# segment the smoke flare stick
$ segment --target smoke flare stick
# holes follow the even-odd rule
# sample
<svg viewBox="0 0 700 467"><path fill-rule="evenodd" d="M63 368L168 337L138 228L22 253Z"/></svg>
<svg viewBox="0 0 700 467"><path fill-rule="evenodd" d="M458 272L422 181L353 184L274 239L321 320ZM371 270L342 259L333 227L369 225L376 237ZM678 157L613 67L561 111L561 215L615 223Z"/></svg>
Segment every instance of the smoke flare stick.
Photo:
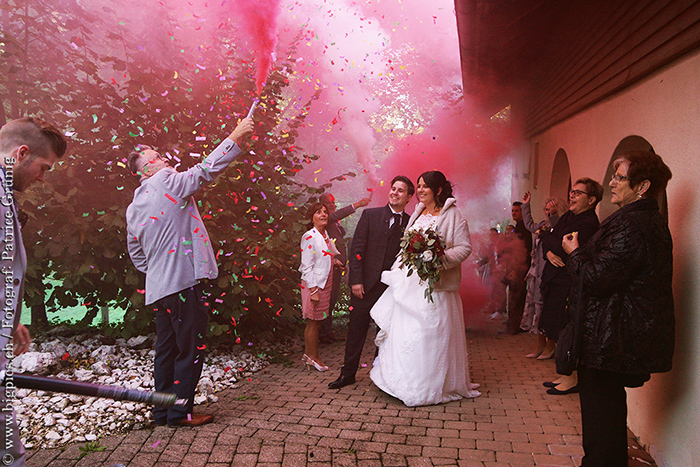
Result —
<svg viewBox="0 0 700 467"><path fill-rule="evenodd" d="M250 108L246 118L251 118L254 112L260 101L258 98L255 98Z"/></svg>
<svg viewBox="0 0 700 467"><path fill-rule="evenodd" d="M22 374L15 373L12 377L5 380L6 387L12 384L19 388L33 389L46 391L81 395L145 403L164 407L183 406L187 403L187 399L178 399L175 394L137 390L115 386L100 385L86 382L73 381L56 378Z"/></svg>

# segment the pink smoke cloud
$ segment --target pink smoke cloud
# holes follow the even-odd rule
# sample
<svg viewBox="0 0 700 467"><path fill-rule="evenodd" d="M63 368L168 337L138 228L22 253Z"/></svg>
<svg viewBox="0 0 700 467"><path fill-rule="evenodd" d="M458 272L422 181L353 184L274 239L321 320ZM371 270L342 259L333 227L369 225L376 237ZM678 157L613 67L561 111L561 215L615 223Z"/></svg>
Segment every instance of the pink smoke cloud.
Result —
<svg viewBox="0 0 700 467"><path fill-rule="evenodd" d="M350 184L377 188L376 198L383 202L388 183L395 174L402 173L414 180L424 170L441 169L455 183L458 193L468 196L481 196L493 190L494 175L508 159L512 135L504 129L494 130L471 124L474 119L470 100L446 109L446 97L460 95L461 74L454 5L451 1L354 2L347 0L323 1L292 2L285 7L280 19L281 39L290 43L295 39L298 57L289 98L300 104L317 94L308 116L308 130L300 133L299 142L307 151L322 156L312 167L314 182L323 183L337 174L352 170L361 175ZM358 186L347 191L359 194Z"/></svg>
<svg viewBox="0 0 700 467"><path fill-rule="evenodd" d="M240 23L250 34L257 61L256 68L256 82L257 94L260 95L267 79L274 57L278 38L277 33L280 10L280 0L240 0L235 3L240 14Z"/></svg>

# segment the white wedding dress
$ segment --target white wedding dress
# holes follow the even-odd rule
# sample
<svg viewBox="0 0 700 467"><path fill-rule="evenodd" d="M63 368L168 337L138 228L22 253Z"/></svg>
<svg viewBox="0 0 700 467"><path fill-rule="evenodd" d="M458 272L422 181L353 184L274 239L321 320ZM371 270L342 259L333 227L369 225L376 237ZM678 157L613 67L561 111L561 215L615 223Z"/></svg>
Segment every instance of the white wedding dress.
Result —
<svg viewBox="0 0 700 467"><path fill-rule="evenodd" d="M468 368L467 349L462 302L458 291L432 291L433 303L428 302L423 295L428 283L421 285L415 272L407 277L407 269L398 267L398 259L391 270L382 272L382 281L389 286L373 307L370 314L380 329L375 341L379 351L370 374L372 381L383 391L401 400L408 406L432 405L467 398L479 397L481 393L475 390L479 385L471 383ZM436 228L437 218L428 214L418 217L409 230Z"/></svg>

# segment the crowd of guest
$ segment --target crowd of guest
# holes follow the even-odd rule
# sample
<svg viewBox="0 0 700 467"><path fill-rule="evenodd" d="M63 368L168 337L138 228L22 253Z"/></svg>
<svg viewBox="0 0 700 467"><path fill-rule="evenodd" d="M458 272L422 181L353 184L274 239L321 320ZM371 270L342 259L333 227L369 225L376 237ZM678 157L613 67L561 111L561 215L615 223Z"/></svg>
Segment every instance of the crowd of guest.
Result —
<svg viewBox="0 0 700 467"><path fill-rule="evenodd" d="M557 354L557 369L561 359L574 360L570 369L561 369L557 377L543 383L549 395L580 394L583 425L584 467L626 463L626 387L639 387L650 379L650 373L670 371L673 351L672 240L656 200L672 175L659 156L649 152L632 152L615 161L611 201L621 208L600 223L595 210L605 194L602 185L589 177L580 178L570 187L568 204L551 197L543 203L544 219L534 220L529 192L511 206L512 222L503 234L493 227L477 261L481 278L492 286L487 313L503 321L505 333L528 332L536 336L535 349L525 357L546 360ZM426 172L417 180L419 204L410 219L404 210L415 189L406 177L394 178L388 205L363 212L351 246L349 284L357 306L351 307L345 362L339 378L328 385L331 390L354 384L362 344L372 319L378 324L377 349L370 376L378 388L410 405L427 405L480 395L469 376L461 299L457 293L462 262L470 255L472 247L467 224L452 194L452 186L441 172ZM311 228L302 239L302 307L307 323L304 363L321 371L327 370L318 353L318 324L330 314L334 270L343 271L346 265L328 232L330 214L336 210L332 195L312 205L308 213ZM435 232L441 239L438 285L412 273L405 256L417 233ZM558 342L566 329L574 329L564 351L556 352ZM336 221L370 202L365 198L336 217ZM404 229L413 240L401 242Z"/></svg>

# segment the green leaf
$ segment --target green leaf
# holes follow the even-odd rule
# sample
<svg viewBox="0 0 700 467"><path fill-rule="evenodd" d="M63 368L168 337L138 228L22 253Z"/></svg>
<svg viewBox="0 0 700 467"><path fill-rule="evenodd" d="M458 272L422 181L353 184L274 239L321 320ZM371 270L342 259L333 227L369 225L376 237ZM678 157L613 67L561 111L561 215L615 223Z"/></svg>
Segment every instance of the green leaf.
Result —
<svg viewBox="0 0 700 467"><path fill-rule="evenodd" d="M28 258L26 296L35 303L46 297L42 276L58 279L45 305L52 312L69 303L119 303L127 309L122 327L113 333L126 337L153 329L153 309L144 306L144 276L134 268L127 251L125 213L138 182L120 165L134 144L141 141L180 155L182 171L199 162L188 154L206 153L233 128L235 116L245 112L250 102L243 102L256 91L248 66L232 60L233 40L225 36L204 50L185 44L177 34L153 48L144 47L143 37L132 32L141 25L136 18L116 18L114 11L95 2L72 3L58 15L42 0L32 9L20 2L9 2L5 11L12 25L20 17L30 31L53 47L37 48L33 41L13 41L4 54L6 74L0 74L0 86L17 102L20 113L39 108L62 130L73 132L68 152L45 178L45 183L24 192L19 204L30 216L30 227L23 232ZM297 72L296 50L281 53L263 93L264 110L256 113L257 135L274 134L251 143L255 157L245 155L211 186L194 196L202 204L201 213L215 251L221 248L219 278L207 285L217 312L210 332L227 340L233 316L240 322L237 331L278 328L286 313L293 316L299 307L298 241L307 227L302 215L308 199L321 193L318 187L305 184L294 170L307 170L304 159L317 160L321 157L296 147L296 137L304 131L305 111L282 106L290 91L290 78ZM155 2L152 30L174 32L180 23ZM196 76L184 63L202 65ZM301 110L317 104L311 99L298 105ZM194 131L206 134L208 141L197 141ZM246 175L255 163L256 182ZM282 128L289 137L279 139ZM343 177L355 177L356 173L346 172ZM175 68L179 73L177 81L173 77ZM290 122L284 129L278 122ZM228 79L219 81L219 72ZM6 100L7 110L14 107Z"/></svg>

